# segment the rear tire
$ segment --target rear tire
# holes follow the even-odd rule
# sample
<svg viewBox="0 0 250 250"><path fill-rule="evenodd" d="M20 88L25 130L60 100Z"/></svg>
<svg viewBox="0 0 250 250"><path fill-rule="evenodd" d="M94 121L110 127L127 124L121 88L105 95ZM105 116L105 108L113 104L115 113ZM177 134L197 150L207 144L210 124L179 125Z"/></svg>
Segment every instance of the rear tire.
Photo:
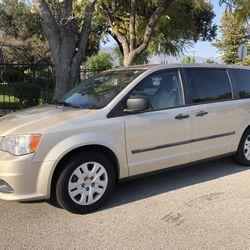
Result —
<svg viewBox="0 0 250 250"><path fill-rule="evenodd" d="M248 128L244 133L242 136L241 140L238 147L237 152L233 157L236 162L237 163L244 166L250 166L250 128Z"/></svg>
<svg viewBox="0 0 250 250"><path fill-rule="evenodd" d="M61 207L73 213L80 214L84 214L93 212L100 208L106 201L112 192L115 185L115 170L111 160L103 153L92 151L85 151L81 154L75 155L72 157L64 164L63 169L59 176L56 186L56 197Z"/></svg>

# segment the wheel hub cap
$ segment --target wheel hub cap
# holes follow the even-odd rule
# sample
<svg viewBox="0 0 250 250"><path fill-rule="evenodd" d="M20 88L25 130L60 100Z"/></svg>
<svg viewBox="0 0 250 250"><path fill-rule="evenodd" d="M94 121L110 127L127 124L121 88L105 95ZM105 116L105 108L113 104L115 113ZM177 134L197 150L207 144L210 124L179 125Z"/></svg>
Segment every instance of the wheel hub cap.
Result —
<svg viewBox="0 0 250 250"><path fill-rule="evenodd" d="M68 188L69 195L72 200L79 205L90 205L98 201L103 195L107 187L108 181L108 175L106 170L100 163L94 162L88 162L83 164L76 168L69 179Z"/></svg>

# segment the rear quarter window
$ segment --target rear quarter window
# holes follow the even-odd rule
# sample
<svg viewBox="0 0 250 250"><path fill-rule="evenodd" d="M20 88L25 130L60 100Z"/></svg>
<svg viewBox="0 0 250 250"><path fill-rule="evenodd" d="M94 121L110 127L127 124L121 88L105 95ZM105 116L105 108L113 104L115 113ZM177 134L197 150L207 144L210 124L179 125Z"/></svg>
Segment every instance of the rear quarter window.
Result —
<svg viewBox="0 0 250 250"><path fill-rule="evenodd" d="M246 70L236 69L234 70L233 70L236 82L238 87L239 93L240 98L250 98L250 70Z"/></svg>
<svg viewBox="0 0 250 250"><path fill-rule="evenodd" d="M191 98L194 105L195 104L213 102L219 101L228 100L232 99L232 94L231 87L228 76L226 70L222 69L194 69L190 68L192 69L187 69L187 77L191 94Z"/></svg>

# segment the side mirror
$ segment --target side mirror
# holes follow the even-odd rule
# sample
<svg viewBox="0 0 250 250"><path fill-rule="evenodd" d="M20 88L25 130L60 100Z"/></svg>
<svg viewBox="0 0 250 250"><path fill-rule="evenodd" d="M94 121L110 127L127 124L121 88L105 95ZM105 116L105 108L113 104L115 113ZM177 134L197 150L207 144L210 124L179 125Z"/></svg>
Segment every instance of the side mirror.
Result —
<svg viewBox="0 0 250 250"><path fill-rule="evenodd" d="M150 107L150 103L148 99L144 96L134 96L127 99L126 107L127 108L123 111L129 113L133 113L148 110Z"/></svg>

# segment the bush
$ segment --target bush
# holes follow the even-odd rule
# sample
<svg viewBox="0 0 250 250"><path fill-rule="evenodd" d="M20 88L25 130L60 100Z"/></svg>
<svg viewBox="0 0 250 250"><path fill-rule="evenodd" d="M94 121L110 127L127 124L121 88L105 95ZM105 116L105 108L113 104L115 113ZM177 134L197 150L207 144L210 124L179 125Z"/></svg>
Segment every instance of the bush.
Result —
<svg viewBox="0 0 250 250"><path fill-rule="evenodd" d="M92 56L88 58L84 65L86 69L90 69L98 71L102 70L100 71L111 69L113 65L113 60L110 54L106 52L102 51L99 51L98 54Z"/></svg>
<svg viewBox="0 0 250 250"><path fill-rule="evenodd" d="M42 91L41 95L42 103L51 103L53 100L53 91Z"/></svg>
<svg viewBox="0 0 250 250"><path fill-rule="evenodd" d="M28 82L21 82L13 85L14 89L14 96L19 99L19 101L20 105L24 108L34 106L39 104L40 102L41 91L40 86L34 83Z"/></svg>
<svg viewBox="0 0 250 250"><path fill-rule="evenodd" d="M15 82L24 81L25 75L22 69L10 69L6 68L8 69L4 70L3 75L3 77L2 75L4 81L12 83Z"/></svg>
<svg viewBox="0 0 250 250"><path fill-rule="evenodd" d="M34 79L34 81L33 82L40 86L41 89L48 90L52 90L54 89L54 85L53 78L51 77L41 77Z"/></svg>

